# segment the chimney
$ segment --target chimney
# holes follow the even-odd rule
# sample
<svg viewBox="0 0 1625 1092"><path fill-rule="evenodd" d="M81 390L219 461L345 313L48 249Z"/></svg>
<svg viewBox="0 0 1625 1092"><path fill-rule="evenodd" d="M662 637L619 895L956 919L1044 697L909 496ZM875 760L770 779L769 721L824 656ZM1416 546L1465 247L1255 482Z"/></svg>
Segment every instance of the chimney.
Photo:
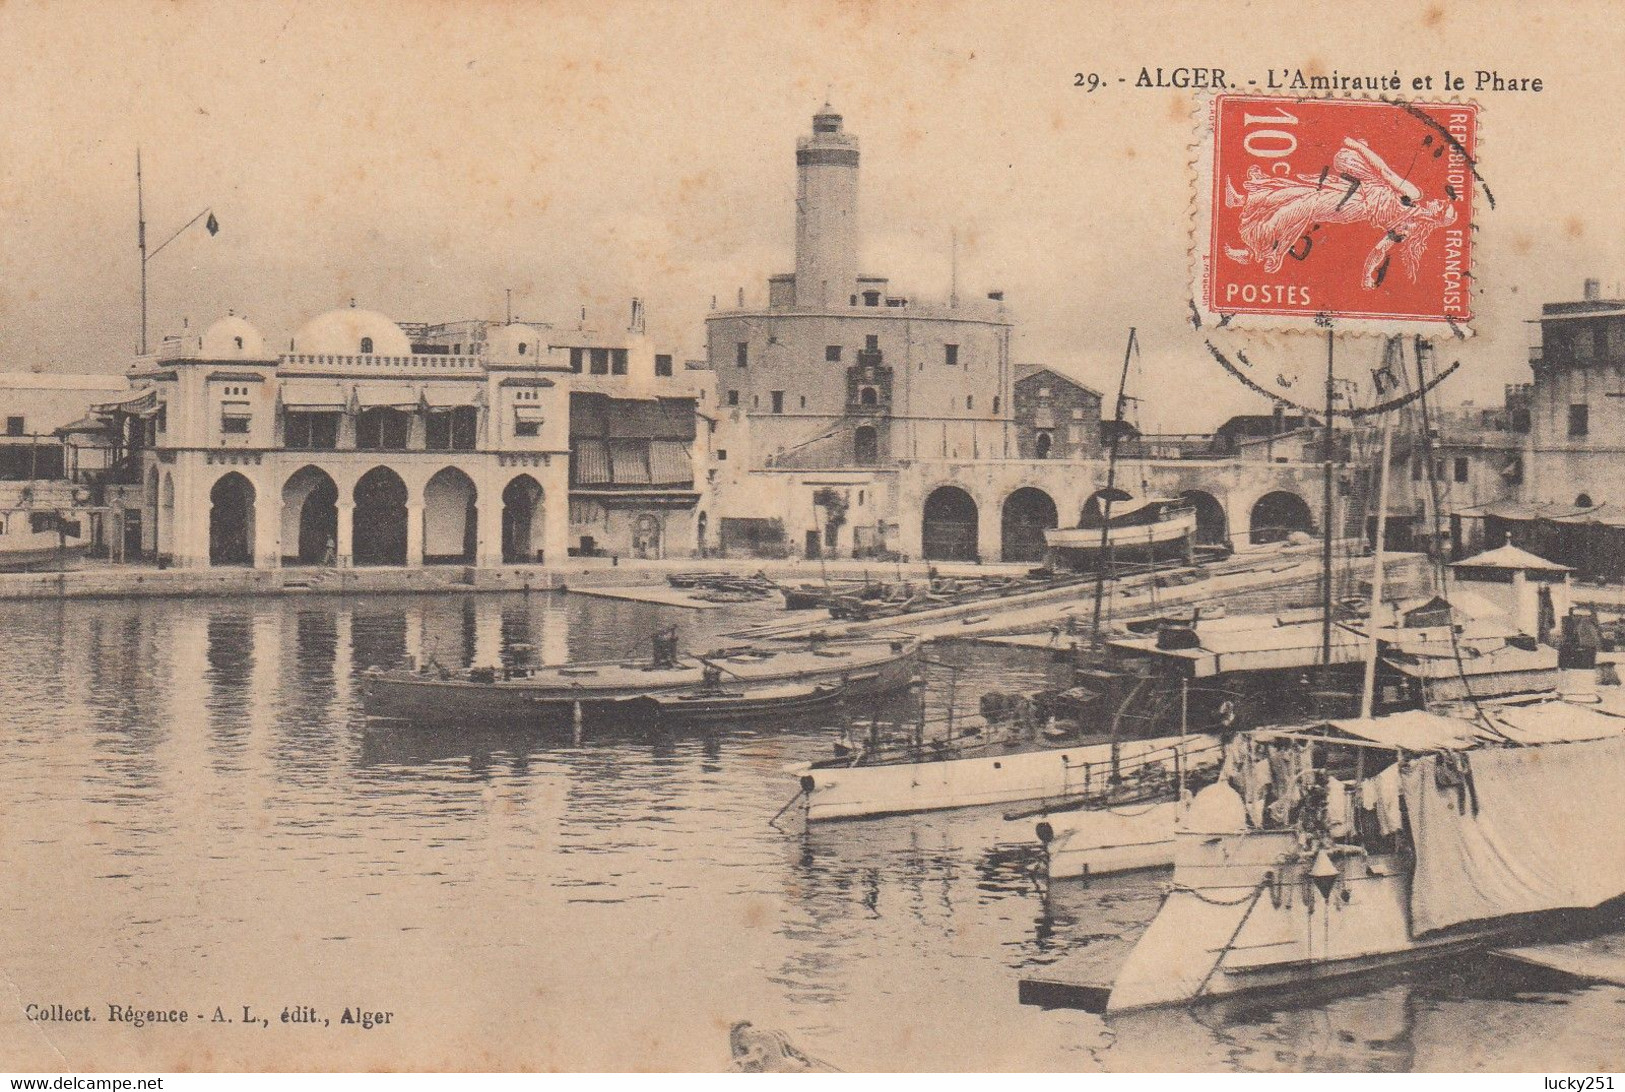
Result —
<svg viewBox="0 0 1625 1092"><path fill-rule="evenodd" d="M1595 278L1587 278L1584 282L1584 301L1597 301L1601 299L1601 284L1599 279Z"/></svg>

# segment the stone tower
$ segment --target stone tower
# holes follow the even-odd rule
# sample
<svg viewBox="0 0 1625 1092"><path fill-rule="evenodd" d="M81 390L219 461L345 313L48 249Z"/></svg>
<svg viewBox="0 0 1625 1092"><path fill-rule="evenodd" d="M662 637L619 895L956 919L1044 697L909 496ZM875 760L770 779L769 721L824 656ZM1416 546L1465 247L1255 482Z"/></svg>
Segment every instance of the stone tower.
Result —
<svg viewBox="0 0 1625 1092"><path fill-rule="evenodd" d="M856 288L858 232L857 211L859 151L857 137L842 131L842 117L827 104L813 118L813 135L797 140L797 187L795 301L798 307L847 307Z"/></svg>

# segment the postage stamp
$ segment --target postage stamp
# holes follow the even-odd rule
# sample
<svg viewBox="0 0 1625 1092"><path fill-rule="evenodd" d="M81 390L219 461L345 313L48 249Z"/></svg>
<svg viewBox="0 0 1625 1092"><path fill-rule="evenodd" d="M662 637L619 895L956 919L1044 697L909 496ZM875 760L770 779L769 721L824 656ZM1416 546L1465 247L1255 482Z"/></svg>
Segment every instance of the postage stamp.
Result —
<svg viewBox="0 0 1625 1092"><path fill-rule="evenodd" d="M1395 333L1409 326L1424 331L1442 324L1463 335L1472 317L1472 254L1478 111L1472 103L1416 103L1378 100L1219 95L1211 100L1196 161L1195 297L1204 322L1288 329L1336 318L1343 327Z"/></svg>

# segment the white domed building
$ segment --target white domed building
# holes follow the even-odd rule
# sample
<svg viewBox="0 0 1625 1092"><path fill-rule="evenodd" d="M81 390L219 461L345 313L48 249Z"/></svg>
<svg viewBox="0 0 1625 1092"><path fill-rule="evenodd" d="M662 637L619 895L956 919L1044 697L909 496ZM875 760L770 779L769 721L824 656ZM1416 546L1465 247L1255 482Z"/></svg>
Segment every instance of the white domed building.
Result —
<svg viewBox="0 0 1625 1092"><path fill-rule="evenodd" d="M114 412L142 478L139 494L142 552L180 566L403 566L450 564L491 568L563 559L569 539L569 358L549 353L542 331L524 324L401 325L382 313L352 306L326 312L301 325L279 353L247 319L230 313L199 334L165 338L155 353L137 360L131 382L152 394Z"/></svg>

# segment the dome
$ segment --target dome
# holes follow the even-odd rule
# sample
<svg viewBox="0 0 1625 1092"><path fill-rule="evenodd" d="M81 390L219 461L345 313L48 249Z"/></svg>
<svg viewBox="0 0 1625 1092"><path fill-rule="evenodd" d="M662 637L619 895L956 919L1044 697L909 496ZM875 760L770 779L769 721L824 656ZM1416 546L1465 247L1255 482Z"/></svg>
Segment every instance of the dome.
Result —
<svg viewBox="0 0 1625 1092"><path fill-rule="evenodd" d="M547 347L540 333L533 327L518 322L488 329L486 336L486 356L495 361L530 363L541 357L545 357Z"/></svg>
<svg viewBox="0 0 1625 1092"><path fill-rule="evenodd" d="M385 315L365 309L345 308L328 312L307 322L294 337L292 352L303 354L406 356L412 353L409 341L401 329Z"/></svg>
<svg viewBox="0 0 1625 1092"><path fill-rule="evenodd" d="M200 350L202 358L219 360L236 359L265 359L265 346L263 338L256 328L245 319L235 315L229 315L218 320L207 329L200 339Z"/></svg>

